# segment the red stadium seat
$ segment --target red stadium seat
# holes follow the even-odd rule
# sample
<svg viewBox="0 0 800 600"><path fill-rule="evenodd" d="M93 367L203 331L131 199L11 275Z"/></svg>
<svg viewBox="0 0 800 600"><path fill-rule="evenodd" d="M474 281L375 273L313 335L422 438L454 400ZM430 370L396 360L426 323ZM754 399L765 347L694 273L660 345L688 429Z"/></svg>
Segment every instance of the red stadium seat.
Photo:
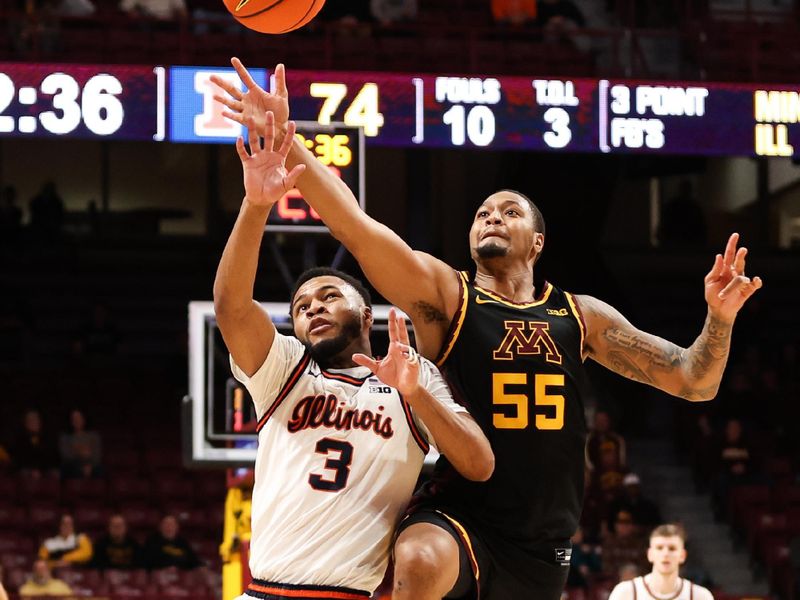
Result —
<svg viewBox="0 0 800 600"><path fill-rule="evenodd" d="M25 509L11 504L2 503L0 506L0 531L15 531L23 529L27 527L27 520L25 517Z"/></svg>
<svg viewBox="0 0 800 600"><path fill-rule="evenodd" d="M768 486L764 485L744 485L732 488L729 499L729 514L734 525L740 529L744 528L748 518L752 513L759 510L764 511L768 510L770 499L770 490Z"/></svg>
<svg viewBox="0 0 800 600"><path fill-rule="evenodd" d="M800 508L800 486L796 485L780 485L773 488L771 501L774 510L781 511L796 507Z"/></svg>
<svg viewBox="0 0 800 600"><path fill-rule="evenodd" d="M150 480L128 475L117 475L112 477L109 483L109 499L113 502L120 504L133 500L149 500L152 496L152 489Z"/></svg>
<svg viewBox="0 0 800 600"><path fill-rule="evenodd" d="M106 498L107 483L101 479L72 479L64 482L62 486L62 502L75 506L88 499L100 502L104 502Z"/></svg>

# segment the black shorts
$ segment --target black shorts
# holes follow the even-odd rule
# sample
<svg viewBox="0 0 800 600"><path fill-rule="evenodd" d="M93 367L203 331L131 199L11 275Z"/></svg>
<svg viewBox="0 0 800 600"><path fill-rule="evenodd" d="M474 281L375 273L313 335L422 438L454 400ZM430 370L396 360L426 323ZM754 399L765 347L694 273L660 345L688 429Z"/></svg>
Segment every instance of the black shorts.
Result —
<svg viewBox="0 0 800 600"><path fill-rule="evenodd" d="M424 506L415 510L402 521L398 528L397 535L414 523L429 523L437 526L448 532L459 545L460 571L455 590L470 590L457 596L447 595L447 599L470 600L560 600L569 570L569 557L571 553L569 542L565 544L545 544L533 551L524 551L463 520L459 520L439 510ZM466 577L472 585L464 585Z"/></svg>

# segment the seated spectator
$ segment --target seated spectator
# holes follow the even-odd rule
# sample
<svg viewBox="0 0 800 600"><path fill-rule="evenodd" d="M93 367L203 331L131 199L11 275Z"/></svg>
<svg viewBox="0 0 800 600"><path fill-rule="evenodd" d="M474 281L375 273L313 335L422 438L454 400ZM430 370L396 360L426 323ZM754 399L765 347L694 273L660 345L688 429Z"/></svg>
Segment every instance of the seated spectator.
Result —
<svg viewBox="0 0 800 600"><path fill-rule="evenodd" d="M16 468L25 474L35 477L40 477L48 471L57 468L57 457L54 445L50 442L51 438L43 430L40 413L35 410L30 410L25 413L23 421L23 429L17 436L10 449L12 462Z"/></svg>
<svg viewBox="0 0 800 600"><path fill-rule="evenodd" d="M613 518L621 511L625 511L631 515L634 523L640 532L649 531L662 522L660 511L654 502L653 502L641 494L640 479L635 473L629 473L622 479L622 492L609 506L609 524L613 529L614 523Z"/></svg>
<svg viewBox="0 0 800 600"><path fill-rule="evenodd" d="M624 511L619 511L614 518L615 525L603 543L601 551L603 572L609 578L616 578L622 565L629 563L639 566L641 572L647 572L646 551L647 545L645 537L637 533L631 513Z"/></svg>
<svg viewBox="0 0 800 600"><path fill-rule="evenodd" d="M601 453L600 462L597 468L593 473L593 486L603 497L603 501L607 505L615 501L622 492L622 483L626 474L626 470L620 466L618 454L613 448L608 447L604 447Z"/></svg>
<svg viewBox="0 0 800 600"><path fill-rule="evenodd" d="M61 596L71 596L73 592L69 586L62 580L52 577L49 567L45 560L39 559L34 562L32 575L28 581L20 587L19 594L22 597Z"/></svg>
<svg viewBox="0 0 800 600"><path fill-rule="evenodd" d="M537 25L542 28L545 42L559 44L574 45L573 34L577 29L585 27L586 23L585 18L578 7L570 0L539 0L537 8Z"/></svg>
<svg viewBox="0 0 800 600"><path fill-rule="evenodd" d="M10 185L5 185L2 191L2 199L0 199L0 239L7 239L5 236L16 234L21 229L22 215L22 210L17 204L17 193L16 188Z"/></svg>
<svg viewBox="0 0 800 600"><path fill-rule="evenodd" d="M59 194L53 181L47 181L36 196L30 200L30 226L37 233L43 237L50 238L55 237L60 233L63 222L64 212L64 202ZM55 12L55 4L50 2L53 12Z"/></svg>
<svg viewBox="0 0 800 600"><path fill-rule="evenodd" d="M107 569L123 569L121 570L144 568L144 558L140 544L128 534L126 521L122 515L117 514L112 516L109 520L107 533L94 543L94 555L92 563L94 567L102 570Z"/></svg>
<svg viewBox="0 0 800 600"><path fill-rule="evenodd" d="M596 469L600 461L601 452L607 449L611 449L616 455L616 463L621 467L625 467L626 463L626 446L624 438L613 430L612 422L610 416L607 412L601 410L595 413L594 421L594 425L587 438L586 447L586 462L588 467L592 470Z"/></svg>
<svg viewBox="0 0 800 600"><path fill-rule="evenodd" d="M596 548L585 540L582 528L578 527L571 539L572 543L572 552L567 582L567 587L579 587L584 589L588 588L590 577L597 575L601 572L601 558Z"/></svg>
<svg viewBox="0 0 800 600"><path fill-rule="evenodd" d="M70 425L71 431L60 435L59 442L59 448L63 475L67 478L89 478L101 475L101 457L102 449L99 434L95 431L86 431L86 421L83 413L76 409L70 412Z"/></svg>
<svg viewBox="0 0 800 600"><path fill-rule="evenodd" d="M152 535L145 544L145 561L149 569L177 568L185 570L189 570L201 566L201 562L187 540L179 535L179 525L177 519L171 515L166 515L161 521L158 532Z"/></svg>
<svg viewBox="0 0 800 600"><path fill-rule="evenodd" d="M371 16L380 24L386 26L401 22L412 21L417 17L418 11L418 0L371 0L370 5Z"/></svg>
<svg viewBox="0 0 800 600"><path fill-rule="evenodd" d="M638 577L641 573L640 568L636 564L630 563L624 563L620 568L618 574L618 582L630 581Z"/></svg>
<svg viewBox="0 0 800 600"><path fill-rule="evenodd" d="M730 419L726 425L723 439L717 451L717 466L713 494L713 504L717 518L722 517L727 506L727 501L731 488L740 485L745 485L753 482L754 471L752 450L744 438L742 424L738 419Z"/></svg>
<svg viewBox="0 0 800 600"><path fill-rule="evenodd" d="M45 540L39 550L39 557L48 561L49 566L53 568L58 567L75 566L88 563L92 557L92 543L85 534L75 532L73 516L65 514L61 517L58 534Z"/></svg>
<svg viewBox="0 0 800 600"><path fill-rule="evenodd" d="M537 0L491 0L491 7L492 13L495 23L500 25L521 26L534 24L537 16Z"/></svg>
<svg viewBox="0 0 800 600"><path fill-rule="evenodd" d="M140 18L153 19L159 21L171 21L182 20L186 18L188 13L184 0L121 0L120 6L120 10L135 18Z"/></svg>

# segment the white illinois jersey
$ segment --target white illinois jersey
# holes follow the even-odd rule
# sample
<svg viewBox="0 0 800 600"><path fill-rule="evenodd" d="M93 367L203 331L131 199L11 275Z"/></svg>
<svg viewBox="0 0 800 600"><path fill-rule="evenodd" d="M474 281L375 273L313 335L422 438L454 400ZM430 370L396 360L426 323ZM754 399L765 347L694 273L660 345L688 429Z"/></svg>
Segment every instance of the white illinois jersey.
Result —
<svg viewBox="0 0 800 600"><path fill-rule="evenodd" d="M675 592L668 594L660 594L655 592L646 577L639 576L632 580L619 583L612 592L608 600L713 600L713 596L707 588L695 584L685 578L678 578Z"/></svg>
<svg viewBox="0 0 800 600"><path fill-rule="evenodd" d="M250 379L231 361L234 376L245 385L253 398L258 416L258 442L252 507L251 572L255 579L279 584L334 587L371 593L380 583L386 569L393 532L408 503L427 452L434 440L396 390L382 383L365 367L327 371L320 368L297 339L277 334L266 361ZM435 365L422 360L420 382L436 398L456 412L466 411L454 402Z"/></svg>

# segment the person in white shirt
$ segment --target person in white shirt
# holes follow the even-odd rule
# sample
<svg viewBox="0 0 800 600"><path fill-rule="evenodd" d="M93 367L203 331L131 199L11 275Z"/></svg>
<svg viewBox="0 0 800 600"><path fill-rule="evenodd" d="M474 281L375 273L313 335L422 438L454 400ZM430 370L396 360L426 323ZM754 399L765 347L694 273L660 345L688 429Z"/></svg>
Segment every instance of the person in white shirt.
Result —
<svg viewBox="0 0 800 600"><path fill-rule="evenodd" d="M685 548L686 534L681 526L673 524L664 524L654 529L650 536L650 541L647 556L653 567L649 574L619 583L611 592L608 600L713 600L713 596L709 590L679 576L680 566L686 561L687 553Z"/></svg>
<svg viewBox="0 0 800 600"><path fill-rule="evenodd" d="M254 579L241 599L294 600L325 598L352 600L368 598L384 577L394 530L405 510L430 444L446 455L467 479L488 480L494 468L494 457L487 439L465 410L454 402L438 370L410 347L405 320L391 311L389 322L390 344L386 359L372 360L369 335L373 320L369 294L359 281L341 272L323 268L301 274L290 300L295 338L278 333L267 312L252 298L261 240L270 208L293 186L303 167L287 172L284 164L294 133L294 124L279 151L273 151L275 121L270 112L263 132L249 128L249 154L241 137L236 146L243 165L245 194L241 210L221 259L214 286L215 317L231 355L232 371L251 393L257 412L259 445L253 494L250 569Z"/></svg>

